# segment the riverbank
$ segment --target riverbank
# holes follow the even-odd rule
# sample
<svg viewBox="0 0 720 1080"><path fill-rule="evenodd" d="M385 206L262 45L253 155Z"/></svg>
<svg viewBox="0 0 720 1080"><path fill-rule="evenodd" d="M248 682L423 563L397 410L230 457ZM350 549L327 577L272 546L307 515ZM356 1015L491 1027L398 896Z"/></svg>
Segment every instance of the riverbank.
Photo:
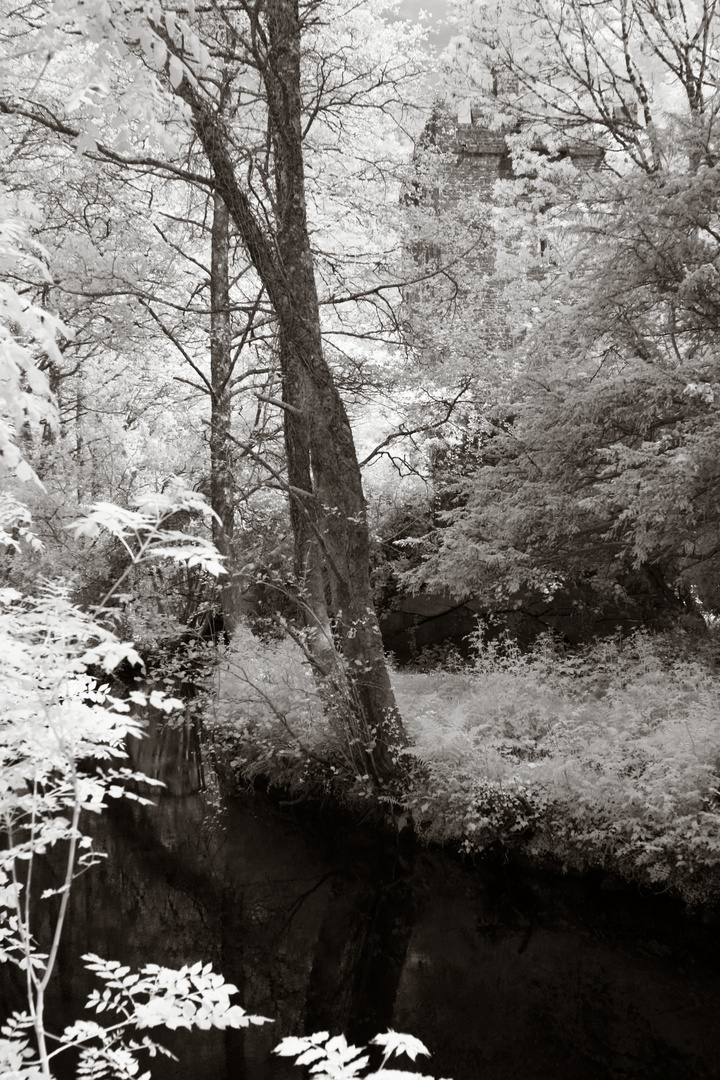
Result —
<svg viewBox="0 0 720 1080"><path fill-rule="evenodd" d="M603 642L580 654L561 654L546 641L530 655L497 646L480 646L472 668L417 673L395 672L392 679L412 745L404 754L405 778L386 798L397 829L412 829L422 842L444 846L475 857L492 853L560 871L597 872L646 890L676 894L691 908L712 909L720 900L720 687L711 644L680 637L636 637ZM282 792L285 800L331 800L362 816L373 796L364 779L347 773L338 734L327 722L312 679L290 642L263 643L242 632L222 659L209 699L213 708L205 726L217 755L240 783L259 783Z"/></svg>

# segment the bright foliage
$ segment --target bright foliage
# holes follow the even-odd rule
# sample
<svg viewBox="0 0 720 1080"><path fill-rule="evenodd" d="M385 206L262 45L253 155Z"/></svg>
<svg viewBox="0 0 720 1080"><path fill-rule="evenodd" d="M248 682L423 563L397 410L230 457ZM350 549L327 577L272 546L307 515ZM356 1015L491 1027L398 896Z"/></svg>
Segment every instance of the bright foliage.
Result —
<svg viewBox="0 0 720 1080"><path fill-rule="evenodd" d="M429 841L451 844L471 854L496 849L524 852L537 862L577 870L599 868L632 881L676 890L690 904L713 904L720 895L720 810L718 803L720 744L717 728L720 685L707 657L693 658L694 639L651 637L640 634L626 641L610 640L577 655L557 653L546 640L529 655L478 640L475 667L466 673L397 674L395 687L415 741L413 752L424 765L407 803L418 829Z"/></svg>

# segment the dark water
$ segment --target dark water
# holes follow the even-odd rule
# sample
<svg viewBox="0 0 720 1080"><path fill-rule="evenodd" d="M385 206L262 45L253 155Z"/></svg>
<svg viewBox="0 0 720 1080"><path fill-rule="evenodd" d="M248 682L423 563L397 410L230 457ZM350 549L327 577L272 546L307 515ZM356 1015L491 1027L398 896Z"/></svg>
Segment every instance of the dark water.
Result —
<svg viewBox="0 0 720 1080"><path fill-rule="evenodd" d="M245 1031L171 1035L162 1040L180 1055L180 1062L152 1063L153 1076L208 1080L282 1080L304 1074L270 1052L281 1037L329 1028L359 1041L389 1027L419 1036L433 1053L421 1070L456 1080L597 1080L652 1077L667 1080L720 1078L720 929L717 923L688 919L668 901L586 881L530 875L508 867L467 869L439 853L420 851L401 857L392 846L359 829L308 822L297 808L277 808L259 799L233 802L221 812L199 789L194 740L177 730L143 746L140 764L169 781L169 790L148 810L122 802L94 825L109 859L78 882L49 1009L58 1026L81 1015L84 998L93 985L76 958L87 949L138 966L150 961L176 966L203 958L238 986L244 1008L273 1018L274 1024Z"/></svg>

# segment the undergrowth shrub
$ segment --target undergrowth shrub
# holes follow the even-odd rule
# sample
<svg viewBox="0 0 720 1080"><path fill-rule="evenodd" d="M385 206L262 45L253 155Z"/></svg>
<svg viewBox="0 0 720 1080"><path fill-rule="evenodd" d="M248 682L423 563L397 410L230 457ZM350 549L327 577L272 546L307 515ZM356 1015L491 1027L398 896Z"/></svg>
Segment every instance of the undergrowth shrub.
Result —
<svg viewBox="0 0 720 1080"><path fill-rule="evenodd" d="M329 791L340 776L353 783L341 733L324 706L319 689L300 646L289 637L259 638L245 624L240 624L214 672L209 696L206 726L217 756L241 780L251 783L258 778L297 797Z"/></svg>
<svg viewBox="0 0 720 1080"><path fill-rule="evenodd" d="M630 639L604 641L581 653L562 654L547 639L529 654L478 639L475 669L464 673L395 674L395 690L413 742L413 751L427 767L408 795L408 805L421 835L429 841L454 844L468 852L480 852L497 845L580 870L598 866L644 884L676 890L690 903L713 903L720 895L720 683L711 666L671 648L668 639L639 634Z"/></svg>

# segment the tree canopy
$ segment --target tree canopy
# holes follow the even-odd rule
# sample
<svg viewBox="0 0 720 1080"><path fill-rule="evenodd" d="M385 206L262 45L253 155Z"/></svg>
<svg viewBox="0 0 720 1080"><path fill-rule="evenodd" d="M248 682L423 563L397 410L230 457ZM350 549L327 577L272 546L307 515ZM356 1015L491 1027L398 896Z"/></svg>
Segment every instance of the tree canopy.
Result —
<svg viewBox="0 0 720 1080"><path fill-rule="evenodd" d="M415 28L386 19L386 5L307 4L270 0L263 4L217 5L204 9L52 6L8 7L4 43L7 61L0 104L7 121L8 154L28 160L32 143L69 188L68 195L40 186L42 229L57 229L65 248L56 292L79 322L78 296L86 323L73 362L55 362L55 386L72 379L70 393L59 393L66 411L74 409L75 465L90 467L89 491L78 470L76 497L99 496L108 484L122 491L115 463L128 439L117 438L109 455L84 418L97 413L125 414L125 430L157 403L158 381L146 380L154 400L128 402L126 372L118 372L120 395L103 407L108 379L106 349L143 382L154 358L172 357L173 379L209 396L210 491L219 550L231 558L238 494L259 484L258 473L288 499L294 548L293 596L309 658L347 714L367 772L389 771L383 725L401 728L390 690L370 591L365 501L351 427L341 393L343 370L365 385L364 369L398 330L391 298L400 281L391 264L401 249L397 225L391 228L386 193L398 190L411 86L421 71ZM240 394L256 408L246 435L233 422L234 398ZM233 587L220 590L227 623L238 613ZM199 449L202 421L196 412L191 422ZM165 383L172 412L179 396ZM236 478L235 462L254 467Z"/></svg>
<svg viewBox="0 0 720 1080"><path fill-rule="evenodd" d="M474 122L506 140L514 174L495 183L493 211L496 285L503 290L505 343L477 349L483 362L492 354L496 373L477 395L463 454L445 456L451 466L441 479L453 504L427 542L426 557L412 579L458 593L492 596L592 586L597 596L629 597L640 576L657 581L655 604L696 620L696 602L717 610L718 492L715 458L718 385L716 323L718 181L715 132L717 101L717 21L714 4L681 5L669 12L653 3L532 4L476 4L463 14L460 33L447 54L457 99L472 98ZM599 150L592 168L578 148L590 145ZM456 316L459 335L467 345L468 334Z"/></svg>
<svg viewBox="0 0 720 1080"><path fill-rule="evenodd" d="M15 465L27 457L46 488L24 498L44 536L55 535L64 571L74 567L59 524L99 498L129 502L173 476L207 494L214 511L213 538L232 573L202 601L220 611L228 628L251 606L277 610L306 644L309 660L362 719L364 747L395 710L386 677L368 567L372 561L411 571L392 588L428 588L495 601L527 591L587 587L593 596L629 597L639 578L656 582L654 602L694 616L698 602L714 612L719 541L715 466L717 189L714 135L717 19L712 3L681 6L669 14L652 2L474 4L457 10L458 33L445 56L446 100L426 122L419 30L396 20L386 3L283 2L137 10L119 1L109 6L6 5L0 109L4 117L4 199L14 244L13 291L28 300L13 348L35 348L35 370L48 381L31 393L21 363L14 377ZM463 171L461 131L469 124L504 144L512 167L484 188ZM186 621L202 592L183 586L188 601L175 607ZM372 495L371 518L383 548L370 536L361 468ZM39 325L58 337L43 353ZM45 424L33 440L32 418Z"/></svg>

